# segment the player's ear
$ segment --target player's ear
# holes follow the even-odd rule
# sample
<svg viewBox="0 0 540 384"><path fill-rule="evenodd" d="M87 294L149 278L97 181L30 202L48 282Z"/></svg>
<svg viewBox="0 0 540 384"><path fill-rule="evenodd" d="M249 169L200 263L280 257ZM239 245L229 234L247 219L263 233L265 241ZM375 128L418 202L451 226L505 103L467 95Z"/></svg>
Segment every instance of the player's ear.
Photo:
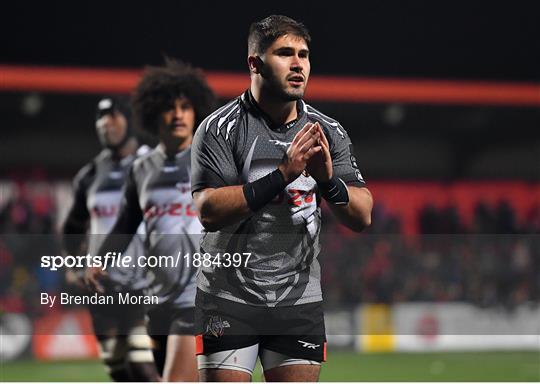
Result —
<svg viewBox="0 0 540 384"><path fill-rule="evenodd" d="M263 64L264 64L262 60L259 56L255 55L249 55L247 61L248 59L248 64L250 71L250 73L256 74L260 74L261 73Z"/></svg>

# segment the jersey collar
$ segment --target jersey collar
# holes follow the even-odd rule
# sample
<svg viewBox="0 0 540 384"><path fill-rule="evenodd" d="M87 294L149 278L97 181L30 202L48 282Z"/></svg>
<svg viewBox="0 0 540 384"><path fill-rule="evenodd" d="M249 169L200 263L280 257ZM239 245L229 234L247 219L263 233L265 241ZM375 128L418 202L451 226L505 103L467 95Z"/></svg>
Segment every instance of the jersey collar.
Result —
<svg viewBox="0 0 540 384"><path fill-rule="evenodd" d="M179 159L190 153L191 146L183 150L178 152L172 156L168 156L166 152L165 147L162 143L159 143L156 147L156 151L163 157L166 159L170 160Z"/></svg>
<svg viewBox="0 0 540 384"><path fill-rule="evenodd" d="M266 123L269 128L275 131L286 131L295 125L303 116L305 112L304 103L301 99L296 101L297 114L297 118L285 124L279 125L274 124L268 114L262 110L254 98L249 88L241 95L241 99L244 104L250 111L263 119Z"/></svg>

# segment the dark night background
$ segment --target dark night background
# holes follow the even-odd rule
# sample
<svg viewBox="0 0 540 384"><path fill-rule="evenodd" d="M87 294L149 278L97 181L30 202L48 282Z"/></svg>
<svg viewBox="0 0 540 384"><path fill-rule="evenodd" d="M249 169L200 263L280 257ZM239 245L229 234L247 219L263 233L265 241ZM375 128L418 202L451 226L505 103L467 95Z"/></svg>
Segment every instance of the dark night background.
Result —
<svg viewBox="0 0 540 384"><path fill-rule="evenodd" d="M138 69L148 64L160 64L164 54L183 59L207 70L221 70L246 73L246 35L250 23L273 13L285 14L304 22L312 32L312 75L345 75L392 78L501 81L538 84L540 80L540 2L527 1L501 2L380 1L307 3L291 2L218 2L158 1L141 3L115 2L22 2L12 4L2 18L2 49L0 64L133 68ZM434 179L497 178L540 179L540 111L538 107L527 107L316 102L312 104L340 121L351 135L368 178L423 178ZM37 114L29 115L22 112L30 94L19 92L2 92L0 96L0 110L2 117L2 138L0 148L4 154L1 169L3 173L40 164L54 176L69 176L99 149L93 129L93 107L99 95L74 95L38 93L42 106Z"/></svg>
<svg viewBox="0 0 540 384"><path fill-rule="evenodd" d="M487 1L386 1L308 3L273 1L262 2L158 1L144 3L103 1L81 2L18 2L2 19L2 62L20 64L137 67L151 63L160 64L162 54L180 57L204 68L237 71L245 70L246 37L249 24L272 13L281 13L305 22L313 36L312 53L313 69L318 74L421 77L455 79L490 79L527 81L540 80L540 3L536 1L491 2Z"/></svg>

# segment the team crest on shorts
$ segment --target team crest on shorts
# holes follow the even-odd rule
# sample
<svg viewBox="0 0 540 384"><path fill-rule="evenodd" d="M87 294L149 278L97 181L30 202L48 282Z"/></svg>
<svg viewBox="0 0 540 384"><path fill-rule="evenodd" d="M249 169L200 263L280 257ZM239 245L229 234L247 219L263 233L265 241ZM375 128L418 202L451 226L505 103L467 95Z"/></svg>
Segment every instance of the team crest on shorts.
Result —
<svg viewBox="0 0 540 384"><path fill-rule="evenodd" d="M225 328L230 328L230 323L227 321L222 320L220 316L210 316L206 329L206 333L208 334L212 334L213 336L218 337L223 336Z"/></svg>

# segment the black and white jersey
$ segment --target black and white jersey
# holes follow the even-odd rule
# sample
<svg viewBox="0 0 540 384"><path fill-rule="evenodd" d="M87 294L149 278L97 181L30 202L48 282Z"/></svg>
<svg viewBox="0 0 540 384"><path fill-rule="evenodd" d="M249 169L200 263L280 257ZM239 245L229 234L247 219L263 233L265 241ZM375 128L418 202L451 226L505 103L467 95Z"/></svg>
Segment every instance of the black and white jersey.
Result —
<svg viewBox="0 0 540 384"><path fill-rule="evenodd" d="M74 179L74 202L68 214L67 222L73 220L83 223L89 222L88 235L88 253L95 256L105 237L111 230L118 216L123 193L123 188L129 170L135 159L149 151L148 146L141 146L134 155L130 155L120 159L115 159L110 149L104 149L88 164L81 169ZM108 270L110 280L115 284L119 284L121 289L141 289L146 285L143 268L123 268L115 267ZM131 255L140 254L144 252L144 227L140 226L136 229L139 236L135 236L124 253ZM78 250L67 250L76 254Z"/></svg>
<svg viewBox="0 0 540 384"><path fill-rule="evenodd" d="M168 157L162 146L158 145L154 150L134 162L127 181L119 218L113 229L112 234L130 233L143 220L147 235L147 256L172 256L175 261L174 265L164 264L148 267L149 283L148 294L157 295L160 303L170 303L179 308L186 307L193 307L196 288L195 269L189 260L191 255L199 250L199 241L202 228L191 196L190 165L190 148L178 153L173 157ZM186 260L184 255L190 255Z"/></svg>
<svg viewBox="0 0 540 384"><path fill-rule="evenodd" d="M273 306L285 306L303 304L322 300L320 284L320 269L317 257L320 249L319 236L321 222L320 199L315 180L307 174L302 174L269 204L245 220L216 232L203 234L200 251L214 255L235 252L252 254L247 263L239 268L225 268L217 266L202 267L198 277L198 287L205 292L230 300L254 305ZM327 137L333 162L333 173L347 184L361 187L365 185L354 156L351 142L344 128L335 120L321 113L300 99L297 103L298 116L296 120L275 128L257 104L248 90L243 95L227 104L205 119L196 132L192 148L192 192L208 187L215 188L233 185L240 185L257 180L276 169L297 132L308 122L319 122Z"/></svg>

